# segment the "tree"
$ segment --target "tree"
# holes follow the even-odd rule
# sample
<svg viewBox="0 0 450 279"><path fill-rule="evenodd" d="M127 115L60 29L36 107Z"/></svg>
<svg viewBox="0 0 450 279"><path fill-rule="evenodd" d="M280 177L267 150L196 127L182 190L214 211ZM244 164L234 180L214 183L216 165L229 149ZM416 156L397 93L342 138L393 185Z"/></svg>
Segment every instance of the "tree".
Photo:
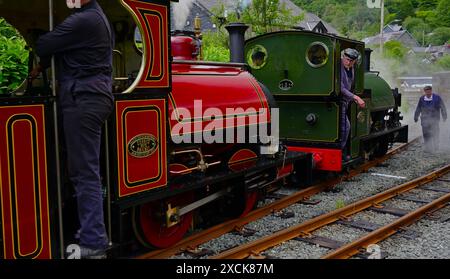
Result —
<svg viewBox="0 0 450 279"><path fill-rule="evenodd" d="M415 16L415 17L423 20L423 21L431 26L436 27L436 12L433 10L428 10L424 11L416 11Z"/></svg>
<svg viewBox="0 0 450 279"><path fill-rule="evenodd" d="M412 0L386 0L386 6L390 13L394 13L396 14L396 18L399 19L403 20L409 16L414 15L415 10L414 7Z"/></svg>
<svg viewBox="0 0 450 279"><path fill-rule="evenodd" d="M403 27L409 31L412 32L419 26L420 26L425 23L423 19L419 18L412 17L408 16L403 22Z"/></svg>
<svg viewBox="0 0 450 279"><path fill-rule="evenodd" d="M450 27L450 0L440 0L438 3L436 10L436 20L437 26L439 26Z"/></svg>
<svg viewBox="0 0 450 279"><path fill-rule="evenodd" d="M408 51L408 49L403 46L400 42L396 41L389 41L384 44L385 51L384 54L387 58L392 58L397 60L401 60L404 58Z"/></svg>
<svg viewBox="0 0 450 279"><path fill-rule="evenodd" d="M331 1L325 0L292 0L295 4L303 9L304 9L321 17L323 16L327 7L334 6L338 6L338 4L330 5L332 3L328 3ZM345 2L347 1L343 1L341 2Z"/></svg>
<svg viewBox="0 0 450 279"><path fill-rule="evenodd" d="M203 34L202 38L203 58L206 62L207 61L229 62L230 57L230 53L228 45L228 36L223 31L217 32L212 32L210 31Z"/></svg>
<svg viewBox="0 0 450 279"><path fill-rule="evenodd" d="M438 0L418 0L418 9L421 10L431 10L435 8L436 8Z"/></svg>
<svg viewBox="0 0 450 279"><path fill-rule="evenodd" d="M437 61L437 64L444 70L450 70L450 55L446 54L448 55L446 55Z"/></svg>
<svg viewBox="0 0 450 279"><path fill-rule="evenodd" d="M303 15L293 16L291 10L287 9L284 3L280 4L280 0L253 0L252 5L249 6L243 11L242 18L244 22L250 24L254 33L261 34L277 30L281 30L291 28L298 24L303 18Z"/></svg>
<svg viewBox="0 0 450 279"><path fill-rule="evenodd" d="M442 45L449 41L450 37L450 27L440 27L433 30L434 31L430 34L429 35L428 42L433 45Z"/></svg>
<svg viewBox="0 0 450 279"><path fill-rule="evenodd" d="M407 17L403 23L403 27L411 33L418 42L422 42L422 45L425 45L425 34L427 34L432 30L430 26L426 23L425 23L423 19L419 18L411 17Z"/></svg>
<svg viewBox="0 0 450 279"><path fill-rule="evenodd" d="M303 15L297 16L293 16L291 11L285 7L284 3L280 5L278 0L253 0L252 5L246 6L242 12L237 5L232 12L227 10L223 2L212 9L213 16L212 21L217 27L217 32L206 32L203 36L202 44L204 59L210 61L219 61L224 62L229 61L228 33L224 28L225 25L231 22L241 21L251 25L254 33L259 34L294 27L303 17Z"/></svg>
<svg viewBox="0 0 450 279"><path fill-rule="evenodd" d="M239 10L238 3L232 12L228 11L223 3L223 2L212 9L213 16L212 20L219 28L219 32L221 27L231 22L241 21L252 26L252 29L257 35L277 30L289 29L295 26L303 19L303 15L294 16L291 10L286 7L285 3L282 3L278 0L252 0L250 5L246 6L243 10Z"/></svg>

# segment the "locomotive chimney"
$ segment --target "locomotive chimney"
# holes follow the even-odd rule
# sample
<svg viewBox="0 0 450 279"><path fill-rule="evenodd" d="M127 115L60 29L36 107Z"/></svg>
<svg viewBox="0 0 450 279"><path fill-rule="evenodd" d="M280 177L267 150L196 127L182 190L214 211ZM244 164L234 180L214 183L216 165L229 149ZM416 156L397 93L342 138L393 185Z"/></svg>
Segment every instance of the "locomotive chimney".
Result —
<svg viewBox="0 0 450 279"><path fill-rule="evenodd" d="M366 48L365 51L365 62L364 66L365 72L370 72L371 52L372 54L373 50L369 48Z"/></svg>
<svg viewBox="0 0 450 279"><path fill-rule="evenodd" d="M244 37L245 33L249 26L246 25L242 23L231 23L225 27L229 33L230 37L230 62L240 63L244 63L245 62L244 55Z"/></svg>

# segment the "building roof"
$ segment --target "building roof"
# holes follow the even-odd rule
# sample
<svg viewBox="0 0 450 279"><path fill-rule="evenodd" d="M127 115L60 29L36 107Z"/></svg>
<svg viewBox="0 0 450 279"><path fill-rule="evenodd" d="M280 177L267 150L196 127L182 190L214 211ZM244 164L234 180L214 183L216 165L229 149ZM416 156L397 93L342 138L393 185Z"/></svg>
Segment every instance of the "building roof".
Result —
<svg viewBox="0 0 450 279"><path fill-rule="evenodd" d="M321 21L330 34L334 34L339 35L338 31L328 23L319 18L317 15L307 12L305 12L299 7L289 0L280 0L280 4L282 5L284 4L287 9L291 10L292 15L296 16L300 15L304 13L304 19L298 23L298 26L306 30L313 31ZM236 9L239 1L233 0L196 0L196 2L202 6L210 12L214 7L218 7L222 3L224 4L225 8L232 11ZM245 0L242 2L247 3L252 2L248 0Z"/></svg>
<svg viewBox="0 0 450 279"><path fill-rule="evenodd" d="M389 24L385 26L383 30L384 33L397 32L402 31L404 30L402 26L401 25L393 24Z"/></svg>
<svg viewBox="0 0 450 279"><path fill-rule="evenodd" d="M393 32L383 33L383 43L385 43L389 41L400 41L404 38L407 38L413 42L411 46L419 46L419 43L414 38L407 30L402 30L404 31L399 31ZM381 37L379 33L378 35L362 39L365 44L379 44L381 40Z"/></svg>
<svg viewBox="0 0 450 279"><path fill-rule="evenodd" d="M440 52L445 53L450 53L450 45L434 46L430 46L432 45L425 47L413 47L412 50L417 53L436 53Z"/></svg>

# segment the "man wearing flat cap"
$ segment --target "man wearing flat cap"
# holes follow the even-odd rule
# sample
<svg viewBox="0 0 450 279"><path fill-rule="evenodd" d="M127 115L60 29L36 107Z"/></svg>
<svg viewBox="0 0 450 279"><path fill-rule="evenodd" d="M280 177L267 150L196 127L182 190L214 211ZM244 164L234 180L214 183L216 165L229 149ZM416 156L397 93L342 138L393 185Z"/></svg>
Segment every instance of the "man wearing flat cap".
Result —
<svg viewBox="0 0 450 279"><path fill-rule="evenodd" d="M347 142L350 132L350 122L347 115L348 108L350 103L354 101L362 108L366 107L365 106L365 102L360 97L353 93L354 89L355 79L355 70L354 66L360 55L358 51L354 49L348 48L342 52L341 63L341 94L342 94L340 123L341 129L340 128L341 136L341 148L343 152L343 157L344 161L350 160L350 156L346 154L347 150L346 149Z"/></svg>
<svg viewBox="0 0 450 279"><path fill-rule="evenodd" d="M445 105L441 97L437 94L432 92L432 86L424 86L424 94L419 100L415 113L414 117L414 121L417 122L420 115L423 135L424 141L424 145L425 151L430 152L434 152L438 151L439 145L439 129L440 115L442 114L443 121L445 122L447 118L447 113Z"/></svg>

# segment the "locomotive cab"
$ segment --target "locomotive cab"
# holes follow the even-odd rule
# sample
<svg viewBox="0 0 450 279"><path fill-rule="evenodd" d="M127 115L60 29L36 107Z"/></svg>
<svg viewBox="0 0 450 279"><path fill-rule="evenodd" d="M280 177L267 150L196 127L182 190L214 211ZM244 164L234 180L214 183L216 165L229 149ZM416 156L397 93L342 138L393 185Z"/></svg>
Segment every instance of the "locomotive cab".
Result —
<svg viewBox="0 0 450 279"><path fill-rule="evenodd" d="M0 188L2 220L10 220L1 223L3 234L1 238L2 253L0 258L58 258L66 256L65 248L68 244L76 242L77 218L73 189L65 174L64 149L60 134L57 108L58 90L54 65L32 82L27 80L0 96L0 128L2 132L0 157L1 175ZM113 92L117 93L114 112L104 129L101 162L101 172L104 196L105 222L110 241L121 244L133 234L132 227L123 225L122 216L129 221L133 207L144 202L136 202L136 196L168 185L166 136L167 94L169 87L169 60L168 49L162 47L147 53L158 53L159 60L155 59L153 72L148 73L151 85L143 86L147 78L142 78L146 66L142 54L136 49L132 36L136 23L130 11L141 9L161 15L157 24L165 30L154 30L164 39L154 42L167 45L164 37L168 29L168 2L162 6L143 2L130 6L128 1L112 1L98 0L108 18L115 35L115 43L113 57ZM65 1L0 1L0 17L14 27L26 41L29 60L23 62L28 70L26 74L39 62L33 50L38 37L63 20L70 14ZM143 96L129 97L125 93L139 91L138 87L147 87ZM127 206L119 205L119 201L128 201ZM16 74L5 70L4 76ZM148 121L136 121L142 118ZM147 35L150 30L144 29ZM158 79L151 78L158 75Z"/></svg>
<svg viewBox="0 0 450 279"><path fill-rule="evenodd" d="M130 15L126 8L110 1L98 0L98 1L108 18L115 35L115 43L113 57L113 71L114 85L113 89L114 93L118 93L127 92L137 77L142 64L142 55L131 38L133 34L134 28L137 28L134 20ZM30 52L30 57L27 64L29 70L39 62L37 57L33 50L37 39L49 30L50 20L56 25L69 16L71 11L66 6L65 1L52 1L52 11L50 17L48 1L32 1L34 3L21 1L5 2L0 3L2 11L1 16L21 34L27 43L27 48ZM26 90L28 95L51 95L52 79L51 67L44 75L39 77L31 84L24 83L22 87L15 90L21 95Z"/></svg>

